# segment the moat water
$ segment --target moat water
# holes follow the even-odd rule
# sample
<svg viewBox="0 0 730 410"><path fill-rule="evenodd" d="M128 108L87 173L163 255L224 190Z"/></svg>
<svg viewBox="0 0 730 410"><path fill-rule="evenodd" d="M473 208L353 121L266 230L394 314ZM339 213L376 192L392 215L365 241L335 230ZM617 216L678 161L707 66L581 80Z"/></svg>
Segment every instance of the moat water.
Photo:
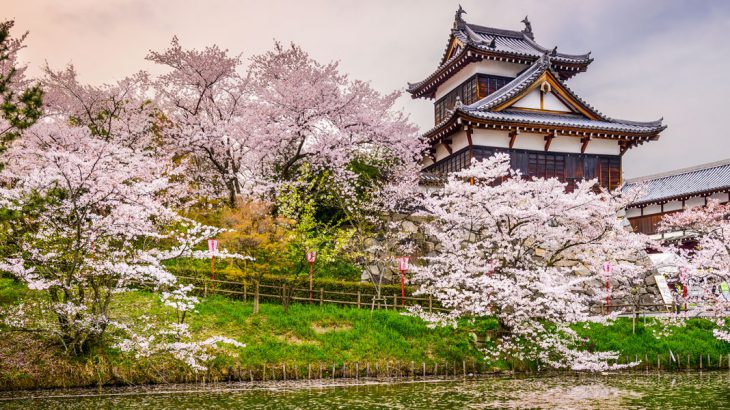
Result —
<svg viewBox="0 0 730 410"><path fill-rule="evenodd" d="M730 371L707 372L640 373L622 373L597 375L560 373L523 376L412 380L348 380L325 382L226 383L203 385L180 385L14 392L0 393L0 409L135 409L139 408L166 409L361 409L521 409L719 409L730 408Z"/></svg>

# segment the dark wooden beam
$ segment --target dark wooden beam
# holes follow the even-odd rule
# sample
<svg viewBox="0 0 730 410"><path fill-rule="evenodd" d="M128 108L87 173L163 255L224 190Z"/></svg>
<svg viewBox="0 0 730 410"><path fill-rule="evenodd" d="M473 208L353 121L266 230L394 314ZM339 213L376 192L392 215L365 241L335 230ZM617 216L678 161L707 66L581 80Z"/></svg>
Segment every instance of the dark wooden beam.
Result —
<svg viewBox="0 0 730 410"><path fill-rule="evenodd" d="M582 155L586 151L589 141L590 141L590 137L583 137L585 138L581 138L581 151Z"/></svg>
<svg viewBox="0 0 730 410"><path fill-rule="evenodd" d="M620 156L622 156L632 147L633 143L634 142L623 141L619 141L620 151Z"/></svg>
<svg viewBox="0 0 730 410"><path fill-rule="evenodd" d="M452 139L448 138L450 139L443 139L442 142L445 147L450 155L453 153L452 150L451 144L453 143Z"/></svg>
<svg viewBox="0 0 730 410"><path fill-rule="evenodd" d="M473 152L473 145L472 138L473 130L470 126L466 128L466 134L467 138L468 146L469 164L474 157Z"/></svg>
<svg viewBox="0 0 730 410"><path fill-rule="evenodd" d="M510 140L509 144L509 148L512 149L516 140L517 135L519 135L519 128L509 133Z"/></svg>
<svg viewBox="0 0 730 410"><path fill-rule="evenodd" d="M545 145L544 150L547 151L548 151L552 141L557 136L555 132L554 134L548 135L547 135L544 137L545 141Z"/></svg>

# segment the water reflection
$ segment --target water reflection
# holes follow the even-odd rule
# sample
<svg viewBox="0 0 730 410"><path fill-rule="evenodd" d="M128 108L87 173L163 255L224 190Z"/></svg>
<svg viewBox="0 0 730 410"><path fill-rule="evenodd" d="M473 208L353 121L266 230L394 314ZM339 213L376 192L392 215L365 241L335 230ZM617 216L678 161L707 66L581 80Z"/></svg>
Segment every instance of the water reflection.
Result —
<svg viewBox="0 0 730 410"><path fill-rule="evenodd" d="M630 373L603 375L556 374L527 377L496 377L464 380L399 382L375 381L354 385L354 381L340 381L317 384L302 382L285 382L270 384L256 384L244 383L197 386L185 385L87 390L5 393L0 395L0 408L21 409L131 409L140 408L173 409L271 408L280 409L383 409L387 408L448 409L460 408L471 409L533 408L537 409L692 408L730 408L730 373L725 372L687 373Z"/></svg>

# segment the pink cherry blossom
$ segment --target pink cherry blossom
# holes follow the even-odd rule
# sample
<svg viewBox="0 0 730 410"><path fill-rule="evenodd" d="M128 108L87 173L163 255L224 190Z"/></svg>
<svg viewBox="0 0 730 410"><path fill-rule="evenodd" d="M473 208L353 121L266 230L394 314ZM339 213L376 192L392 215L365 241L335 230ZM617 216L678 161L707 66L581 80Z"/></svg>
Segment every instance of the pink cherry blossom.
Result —
<svg viewBox="0 0 730 410"><path fill-rule="evenodd" d="M498 154L488 159L473 162L470 168L451 174L443 188L426 195L422 201L423 216L432 220L426 227L426 234L438 241L436 250L425 257L423 265L416 265L414 280L420 287L420 293L433 295L451 312L447 318L479 316L495 316L505 334L496 337L487 353L494 358L507 356L538 361L551 367L585 370L602 370L618 367L608 365L606 361L616 358L616 352L590 353L579 348L584 341L569 327L577 323L602 320L596 313L604 294L588 289L602 282L601 263L611 261L614 266L614 280L628 284L638 281L643 270L639 264L647 244L645 237L628 231L617 216L626 204L626 199L609 192L596 192L594 181L580 182L572 192L566 192L566 185L555 179L526 179L510 168L508 154Z"/></svg>

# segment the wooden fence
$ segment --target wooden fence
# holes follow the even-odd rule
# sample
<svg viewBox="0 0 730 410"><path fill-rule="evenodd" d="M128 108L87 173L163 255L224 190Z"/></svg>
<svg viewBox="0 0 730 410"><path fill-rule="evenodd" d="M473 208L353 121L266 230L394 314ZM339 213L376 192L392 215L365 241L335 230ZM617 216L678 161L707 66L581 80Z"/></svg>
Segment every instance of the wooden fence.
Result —
<svg viewBox="0 0 730 410"><path fill-rule="evenodd" d="M379 300L375 294L360 291L350 292L331 290L320 286L312 289L311 296L308 288L295 287L286 289L289 293L288 298L290 302L306 304L332 304L371 309L378 308L401 310L418 305L430 313L437 312L450 312L430 295L426 297L417 297L407 294L403 298L400 293L382 293ZM246 301L254 298L255 286L259 286L259 297L262 302L283 303L286 285L255 284L252 280L235 281L176 275L180 282L192 285L195 292L201 296L207 296L213 294L219 294ZM609 304L608 308L612 310L622 308L626 311L620 316L629 317L634 317L674 310L675 306L660 304ZM603 313L606 307L604 304L595 304L588 308L594 313Z"/></svg>
<svg viewBox="0 0 730 410"><path fill-rule="evenodd" d="M311 294L309 288L289 287L285 284L280 286L253 283L247 280L241 281L214 280L187 276L176 276L182 283L192 285L197 294L204 296L219 294L246 301L253 298L255 293L255 287L258 287L260 302L283 302L286 293L288 296L288 301L306 304L332 304L371 309L376 308L381 308L398 310L419 305L427 312L449 312L444 308L430 295L426 297L417 297L410 295L403 296L399 293L387 294L381 293L379 299L377 294L364 293L360 291L350 292L328 290L322 287L312 289Z"/></svg>

